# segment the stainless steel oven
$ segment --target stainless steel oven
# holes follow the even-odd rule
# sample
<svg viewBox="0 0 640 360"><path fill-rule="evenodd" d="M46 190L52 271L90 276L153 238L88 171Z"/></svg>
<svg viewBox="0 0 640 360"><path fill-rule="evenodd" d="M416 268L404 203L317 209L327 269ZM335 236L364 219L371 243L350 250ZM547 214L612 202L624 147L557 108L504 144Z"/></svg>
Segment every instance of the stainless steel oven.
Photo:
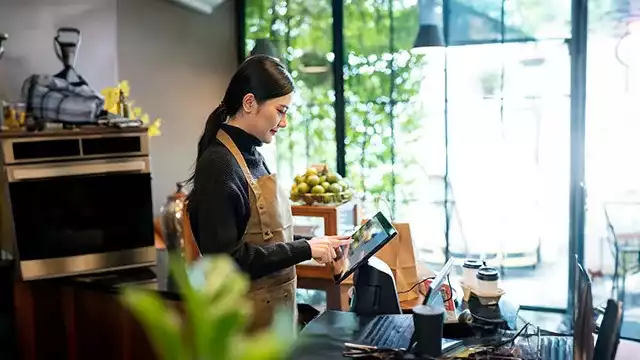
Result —
<svg viewBox="0 0 640 360"><path fill-rule="evenodd" d="M43 133L13 137L1 134L3 167L1 232L4 250L8 251L17 262L22 279L28 280L151 265L155 263L152 198L147 136L145 131L81 130Z"/></svg>

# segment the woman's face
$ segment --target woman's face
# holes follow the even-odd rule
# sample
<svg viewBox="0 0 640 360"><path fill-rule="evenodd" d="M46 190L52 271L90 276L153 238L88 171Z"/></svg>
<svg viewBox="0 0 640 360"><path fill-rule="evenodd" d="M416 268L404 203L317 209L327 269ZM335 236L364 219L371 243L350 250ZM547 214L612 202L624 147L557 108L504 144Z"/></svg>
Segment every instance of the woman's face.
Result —
<svg viewBox="0 0 640 360"><path fill-rule="evenodd" d="M268 144L272 142L273 138L279 130L287 126L287 113L292 104L293 94L289 94L284 96L265 101L259 105L255 114L255 120L254 135L264 143Z"/></svg>

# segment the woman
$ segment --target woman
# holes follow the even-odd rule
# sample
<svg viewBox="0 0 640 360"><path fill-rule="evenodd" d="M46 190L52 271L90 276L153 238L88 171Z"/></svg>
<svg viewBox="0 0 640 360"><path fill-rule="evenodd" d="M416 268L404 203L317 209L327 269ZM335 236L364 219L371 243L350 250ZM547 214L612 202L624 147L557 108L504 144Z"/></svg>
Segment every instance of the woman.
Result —
<svg viewBox="0 0 640 360"><path fill-rule="evenodd" d="M253 321L249 328L250 332L270 326L275 308L283 305L295 312L296 264L313 258L320 263L334 264L334 273L341 273L344 260L336 258L336 248L350 244L348 237L331 236L294 241L291 210L287 192L282 190L257 149L264 143L271 143L279 130L287 126L287 112L291 105L294 88L292 79L283 65L276 59L266 56L254 56L244 61L233 76L221 103L208 118L204 132L199 142L195 170L192 176L193 188L189 195L189 216L195 239L202 254L228 253L235 259L241 269L249 274L252 281L249 295L253 303Z"/></svg>

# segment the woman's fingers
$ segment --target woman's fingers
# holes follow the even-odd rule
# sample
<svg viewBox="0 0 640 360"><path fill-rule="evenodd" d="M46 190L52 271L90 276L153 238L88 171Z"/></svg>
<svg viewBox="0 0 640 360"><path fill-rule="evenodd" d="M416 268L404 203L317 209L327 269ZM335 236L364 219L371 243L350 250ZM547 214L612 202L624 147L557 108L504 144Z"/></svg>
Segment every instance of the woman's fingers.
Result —
<svg viewBox="0 0 640 360"><path fill-rule="evenodd" d="M326 263L324 264L333 262L337 255L336 251L335 249L341 246L347 246L352 243L352 239L348 236L325 236L327 237L316 238L309 240L310 244L313 244L313 248L317 249L312 251L312 255L314 253L318 256L314 256L317 262Z"/></svg>
<svg viewBox="0 0 640 360"><path fill-rule="evenodd" d="M333 241L338 240L347 240L351 239L351 236L347 236L339 235L341 236L335 235L337 236L328 236L329 240Z"/></svg>
<svg viewBox="0 0 640 360"><path fill-rule="evenodd" d="M322 245L324 245L322 250L321 263L325 264L329 262L331 258L330 250L332 249L330 241L326 243Z"/></svg>
<svg viewBox="0 0 640 360"><path fill-rule="evenodd" d="M331 246L334 248L351 244L353 240L349 238L348 239L332 240L331 241Z"/></svg>

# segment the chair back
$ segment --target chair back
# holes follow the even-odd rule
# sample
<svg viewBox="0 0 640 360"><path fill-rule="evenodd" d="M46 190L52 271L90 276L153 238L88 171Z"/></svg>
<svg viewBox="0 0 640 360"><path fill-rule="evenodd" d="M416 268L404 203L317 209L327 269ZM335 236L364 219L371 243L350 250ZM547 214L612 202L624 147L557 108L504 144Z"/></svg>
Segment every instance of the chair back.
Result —
<svg viewBox="0 0 640 360"><path fill-rule="evenodd" d="M615 359L616 354L619 342L620 342L620 335L623 313L622 302L609 299L605 311L598 333L598 337L596 342L594 354L594 360L606 360Z"/></svg>

